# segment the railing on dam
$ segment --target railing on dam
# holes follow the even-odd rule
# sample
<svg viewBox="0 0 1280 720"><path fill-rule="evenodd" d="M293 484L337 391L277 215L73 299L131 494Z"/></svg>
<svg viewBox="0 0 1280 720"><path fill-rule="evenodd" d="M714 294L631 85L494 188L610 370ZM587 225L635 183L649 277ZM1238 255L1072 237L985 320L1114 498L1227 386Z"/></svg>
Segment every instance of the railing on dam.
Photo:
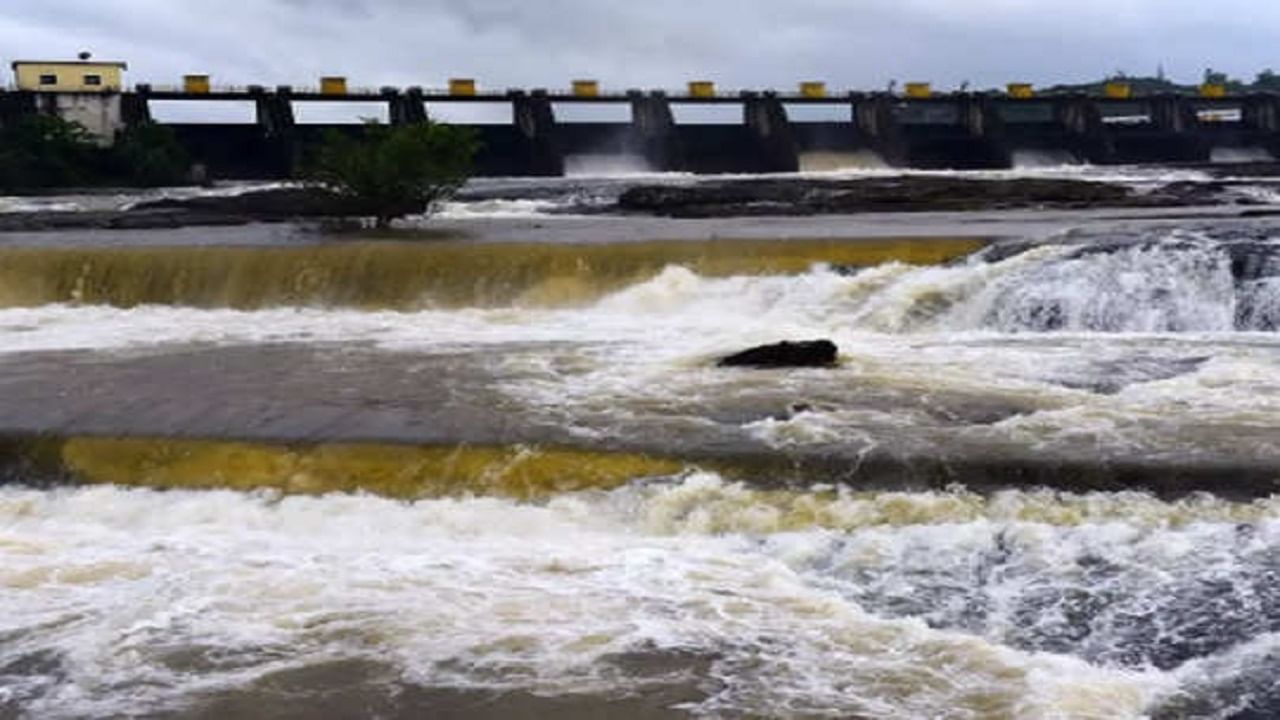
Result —
<svg viewBox="0 0 1280 720"><path fill-rule="evenodd" d="M1214 146L1253 146L1280 152L1280 96L1268 94L1228 95L1210 88L1196 95L1138 94L1110 85L1102 95L1035 93L1016 83L1005 93L935 93L925 84L908 84L902 93L829 92L822 83L803 83L794 91L722 91L709 82L694 82L682 91L609 90L592 81L577 81L567 90L481 90L470 80L453 80L447 88L350 87L343 78L324 78L318 86L213 86L205 76L190 76L182 86L139 85L118 96L124 125L151 121L151 103L240 102L251 108L251 118L240 124L201 123L198 117L173 127L194 158L218 176L286 177L327 128L356 132L356 123L299 123L296 103L376 103L384 105L387 122L405 124L427 120L428 107L473 103L493 105L498 117L490 123L472 123L482 138L479 172L488 175L562 175L568 158L584 155L628 155L657 171L714 172L787 172L799 169L806 155L873 152L891 164L927 168L998 168L1011 166L1013 154L1022 149L1060 151L1094 164L1207 160ZM628 109L617 119L567 123L556 111L566 105L622 106ZM737 121L715 124L677 119L673 106L718 105ZM17 107L30 95L33 110L52 105L38 103L40 93L0 92L0 106ZM802 106L826 107L821 121L795 109Z"/></svg>
<svg viewBox="0 0 1280 720"><path fill-rule="evenodd" d="M662 96L677 104L736 104L749 97L760 96L778 97L788 103L838 105L855 98L875 94L853 91L837 94L768 90L716 90L700 92L629 89L600 89L590 93L542 88L516 88L458 93L449 88L405 87L349 87L340 92L327 91L320 86L219 86L196 92L174 85L155 85L143 84L135 87L133 91L157 100L217 101L239 101L252 99L264 94L287 95L296 101L356 102L360 103L378 101L388 96L403 95L422 96L426 101L460 103L484 103L501 102L518 95L544 96L556 103L627 103L637 94ZM945 99L947 95L939 95L932 99Z"/></svg>

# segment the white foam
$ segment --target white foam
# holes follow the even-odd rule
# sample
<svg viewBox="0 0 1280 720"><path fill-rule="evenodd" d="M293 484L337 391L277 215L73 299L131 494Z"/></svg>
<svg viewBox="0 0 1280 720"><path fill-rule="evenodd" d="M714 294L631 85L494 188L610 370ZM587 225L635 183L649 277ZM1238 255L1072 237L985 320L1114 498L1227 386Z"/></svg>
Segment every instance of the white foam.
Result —
<svg viewBox="0 0 1280 720"><path fill-rule="evenodd" d="M1173 237L1168 245L1143 245L1026 266L1002 275L966 304L967 326L986 321L992 328L1009 332L1037 331L1049 328L1070 331L1150 332L1179 331L1228 332L1235 330L1236 292L1231 258L1219 245L1194 244L1194 239Z"/></svg>
<svg viewBox="0 0 1280 720"><path fill-rule="evenodd" d="M979 635L929 629L921 619L877 617L849 597L846 578L857 562L885 582L945 582L964 547L986 547L1001 527L949 508L947 496L885 496L885 510L918 501L927 524L896 529L842 510L853 533L834 550L830 533L809 526L763 537L754 528L778 507L704 474L671 485L638 485L611 493L566 496L537 507L490 499L444 500L407 504L359 496L287 499L229 493L147 492L105 488L47 491L0 488L0 631L21 633L0 648L0 660L42 650L61 657L66 675L31 685L27 710L43 717L103 716L129 712L175 710L193 693L244 686L267 673L339 658L365 658L399 665L406 679L426 685L526 690L544 694L625 692L641 681L613 671L604 659L614 653L677 651L716 654L713 674L724 684L700 708L710 714L923 716L993 712L1022 717L1135 717L1173 681L1164 674L1092 666L1072 657L1020 652ZM1166 529L1130 549L1103 550L1114 533L1097 535L1014 521L1025 550L1051 575L1063 577L1075 554L1107 551L1130 567L1171 561L1158 551L1183 536ZM196 646L236 659L189 674L165 659L174 649ZM894 550L913 552L915 566L892 571ZM717 511L730 525L702 521L699 514ZM791 501L799 506L827 501L801 494ZM1157 501L1135 497L1130 502L1160 508Z"/></svg>
<svg viewBox="0 0 1280 720"><path fill-rule="evenodd" d="M1275 157L1263 147L1213 147L1211 151L1211 161L1215 163L1239 163L1262 162L1275 162Z"/></svg>
<svg viewBox="0 0 1280 720"><path fill-rule="evenodd" d="M1013 161L1015 168L1023 170L1048 169L1059 169L1074 168L1084 164L1067 150L1044 150L1018 149L1013 152Z"/></svg>
<svg viewBox="0 0 1280 720"><path fill-rule="evenodd" d="M49 212L73 212L86 209L82 204L72 199L63 197L55 198L25 197L0 197L0 213Z"/></svg>
<svg viewBox="0 0 1280 720"><path fill-rule="evenodd" d="M656 173L642 155L627 154L586 153L567 155L564 160L566 177L579 179L586 178L622 178L652 175Z"/></svg>
<svg viewBox="0 0 1280 720"><path fill-rule="evenodd" d="M1043 164L1033 162L1008 169L976 170L928 170L885 166L875 162L874 158L857 154L858 160L850 164L837 164L836 168L824 163L816 168L806 168L796 173L769 173L763 174L729 173L710 176L694 176L675 174L659 174L652 176L652 180L687 183L761 179L798 179L828 180L897 177L944 177L976 180L1059 179L1125 184L1141 188L1148 188L1174 182L1207 182L1214 178L1206 171L1165 166L1119 165L1105 166L1071 162L1047 162Z"/></svg>
<svg viewBox="0 0 1280 720"><path fill-rule="evenodd" d="M568 205L567 201L508 199L493 199L495 200L455 201L441 203L433 217L442 219L461 220L483 218L529 218L545 216ZM405 222L424 224L430 221L426 218L409 218Z"/></svg>

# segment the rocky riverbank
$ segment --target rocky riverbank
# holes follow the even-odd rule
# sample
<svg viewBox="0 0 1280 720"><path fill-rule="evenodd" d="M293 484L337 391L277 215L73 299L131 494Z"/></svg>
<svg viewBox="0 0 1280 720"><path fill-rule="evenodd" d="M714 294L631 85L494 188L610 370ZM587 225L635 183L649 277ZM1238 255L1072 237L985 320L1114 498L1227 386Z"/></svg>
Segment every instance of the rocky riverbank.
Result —
<svg viewBox="0 0 1280 720"><path fill-rule="evenodd" d="M1015 179L978 179L944 176L909 175L839 180L815 179L739 179L688 185L648 185L631 188L620 195L617 206L618 211L681 218L708 218L742 216L796 216L882 212L978 211L1032 209L1165 208L1228 204L1255 205L1266 204L1241 189L1242 184L1224 180L1201 182L1172 182L1151 190L1111 183L1066 179L1019 178Z"/></svg>
<svg viewBox="0 0 1280 720"><path fill-rule="evenodd" d="M162 229L199 226L231 226L255 223L276 223L303 220L332 220L370 216L374 213L365 204L318 188L295 187L254 190L232 195L213 195L179 199L169 198L143 202L121 210L0 212L0 232L29 232L77 229L123 230Z"/></svg>
<svg viewBox="0 0 1280 720"><path fill-rule="evenodd" d="M606 182L607 197L579 191L564 183L491 188L467 188L456 199L463 204L499 200L526 200L544 193L556 199L540 212L561 215L622 215L693 219L741 217L797 217L875 213L958 212L1021 210L1143 209L1217 206L1268 207L1267 177L1233 174L1226 170L1207 179L1134 184L1108 181L1055 178L966 177L943 175L904 175L838 179L802 177L746 179L703 178L697 182L634 183L619 181ZM364 203L313 187L275 187L232 194L152 200L121 209L72 211L48 210L0 213L0 232L17 233L72 230L135 230L308 221L347 221L375 214ZM418 214L421 208L405 208L404 215Z"/></svg>

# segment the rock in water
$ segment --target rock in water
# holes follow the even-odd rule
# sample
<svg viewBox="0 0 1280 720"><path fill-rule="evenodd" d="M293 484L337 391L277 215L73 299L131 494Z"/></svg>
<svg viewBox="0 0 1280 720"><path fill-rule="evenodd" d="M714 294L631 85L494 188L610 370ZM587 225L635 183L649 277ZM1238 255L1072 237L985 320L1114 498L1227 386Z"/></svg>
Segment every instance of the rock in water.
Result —
<svg viewBox="0 0 1280 720"><path fill-rule="evenodd" d="M320 187L305 186L273 188L249 191L233 195L219 195L177 199L169 198L140 203L133 207L133 211L174 211L243 217L262 222L285 221L300 218L351 217L376 215L378 209L358 199L342 196ZM425 211L425 206L410 204L395 209L402 214L415 214Z"/></svg>
<svg viewBox="0 0 1280 720"><path fill-rule="evenodd" d="M1027 209L1077 209L1097 207L1173 207L1205 203L1219 188L1205 191L1196 184L1181 186L1173 184L1154 193L1137 193L1128 187L1085 180L1042 178L994 179L981 180L953 177L901 176L839 180L817 179L759 179L706 181L693 185L636 186L623 192L616 203L618 211L684 218L750 217L755 216L800 216L880 212L963 211Z"/></svg>
<svg viewBox="0 0 1280 720"><path fill-rule="evenodd" d="M786 342L753 348L721 359L718 363L718 367L778 368L801 367L832 367L837 363L838 347L829 340L805 342Z"/></svg>

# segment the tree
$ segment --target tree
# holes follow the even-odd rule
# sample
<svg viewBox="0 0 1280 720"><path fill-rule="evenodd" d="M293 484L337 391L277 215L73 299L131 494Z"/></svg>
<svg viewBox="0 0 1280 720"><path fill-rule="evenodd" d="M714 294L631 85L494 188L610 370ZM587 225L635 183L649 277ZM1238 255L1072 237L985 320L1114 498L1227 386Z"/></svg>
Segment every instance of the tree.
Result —
<svg viewBox="0 0 1280 720"><path fill-rule="evenodd" d="M1280 75L1269 68L1258 73L1254 83L1254 88L1258 90L1269 91L1275 91L1280 90Z"/></svg>
<svg viewBox="0 0 1280 720"><path fill-rule="evenodd" d="M12 191L121 183L137 186L151 186L182 183L186 177L188 166L187 156L170 128L150 123L131 128L122 133L111 148L102 147L82 125L54 115L32 114L19 117L0 130L0 189Z"/></svg>
<svg viewBox="0 0 1280 720"><path fill-rule="evenodd" d="M180 184L187 179L190 166L189 157L171 128L152 122L147 122L130 128L120 135L112 150L113 163L121 177L126 178L134 185L144 187Z"/></svg>
<svg viewBox="0 0 1280 720"><path fill-rule="evenodd" d="M92 136L82 125L52 115L34 114L20 117L0 130L0 188L8 191L29 189L72 186L92 182L100 152Z"/></svg>
<svg viewBox="0 0 1280 720"><path fill-rule="evenodd" d="M1230 81L1228 75L1222 72L1216 71L1211 68L1207 68L1204 72L1203 81L1205 85L1227 85Z"/></svg>
<svg viewBox="0 0 1280 720"><path fill-rule="evenodd" d="M379 228L388 227L392 219L406 215L432 212L439 202L452 196L469 178L478 143L475 133L469 129L429 121L394 128L367 121L362 135L355 137L332 131L327 133L316 156L312 177L376 218Z"/></svg>

